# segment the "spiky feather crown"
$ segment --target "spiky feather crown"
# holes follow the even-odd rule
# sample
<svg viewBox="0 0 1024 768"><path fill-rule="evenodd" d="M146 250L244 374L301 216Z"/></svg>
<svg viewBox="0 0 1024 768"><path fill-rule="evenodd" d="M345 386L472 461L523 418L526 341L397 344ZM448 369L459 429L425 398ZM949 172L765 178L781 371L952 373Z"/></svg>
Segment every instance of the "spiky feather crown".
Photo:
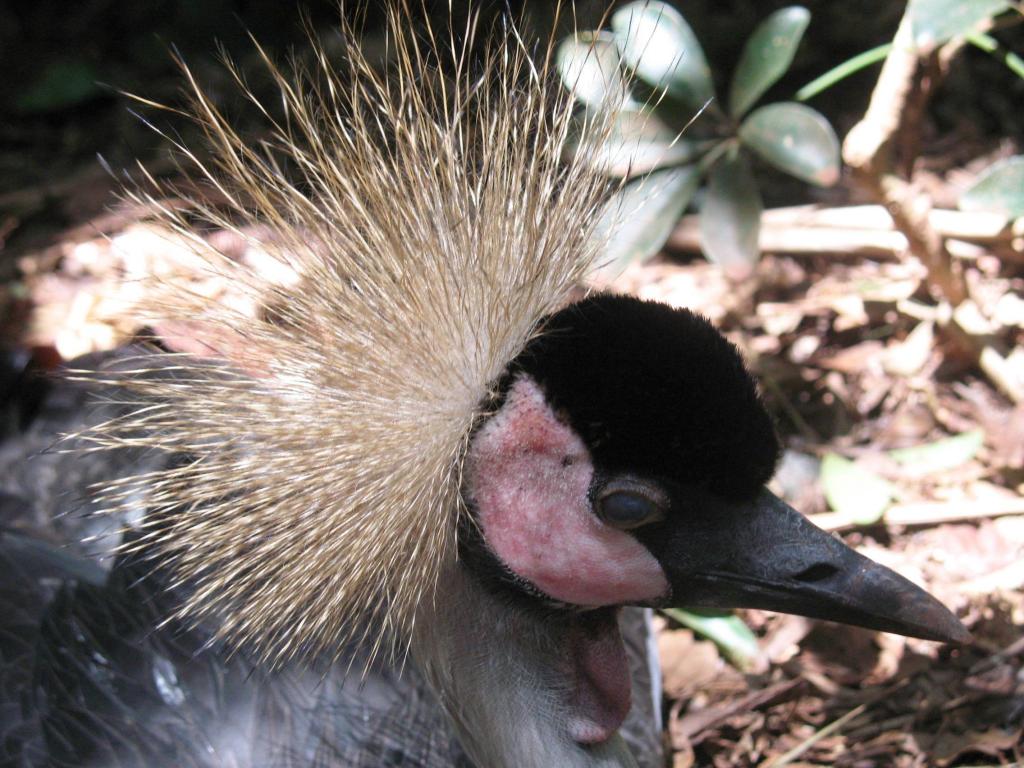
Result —
<svg viewBox="0 0 1024 768"><path fill-rule="evenodd" d="M394 651L409 637L420 603L431 599L443 563L454 556L462 470L468 436L495 381L536 330L540 319L563 303L593 259L592 233L606 185L584 162L563 163L563 151L571 125L572 99L554 78L550 43L534 58L513 30L472 63L467 56L479 23L472 20L461 42L428 28L419 36L409 33L405 1L392 3L387 14L392 65L378 73L358 44L350 41L339 76L320 47L313 67L288 77L259 49L280 94L280 116L256 98L233 67L229 71L266 121L267 135L256 144L237 133L185 68L193 102L191 114L209 141L209 162L178 143L191 174L213 188L221 200L216 207L193 194L186 210L160 201L183 198L182 190L151 178L133 195L159 210L159 218L191 242L210 270L222 270L228 260L195 234L194 217L236 233L286 262L301 277L292 287L269 283L253 270L242 275L245 289L271 310L256 318L180 290L148 318L200 326L206 339L239 339L243 345L226 366L183 355L160 361L161 376L141 369L116 378L144 402L129 418L105 426L91 437L100 446L141 446L182 455L183 461L154 476L136 477L103 490L110 507L128 507L141 491L148 504L140 545L158 553L178 580L191 585L179 614L192 622L214 617L221 638L245 643L271 662L338 649L354 640Z"/></svg>

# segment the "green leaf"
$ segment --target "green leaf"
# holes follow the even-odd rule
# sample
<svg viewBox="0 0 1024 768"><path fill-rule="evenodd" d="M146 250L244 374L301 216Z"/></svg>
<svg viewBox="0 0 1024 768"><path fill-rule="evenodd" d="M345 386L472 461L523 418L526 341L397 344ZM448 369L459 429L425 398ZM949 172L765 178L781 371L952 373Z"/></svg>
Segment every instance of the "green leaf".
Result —
<svg viewBox="0 0 1024 768"><path fill-rule="evenodd" d="M654 115L642 112L618 111L614 115L606 137L600 143L588 145L582 134L589 123L577 122L567 143L569 149L586 163L606 174L617 177L637 176L661 168L691 162L701 153L702 146L681 138ZM590 115L591 122L596 119Z"/></svg>
<svg viewBox="0 0 1024 768"><path fill-rule="evenodd" d="M1024 155L1018 155L997 161L983 171L973 185L962 194L959 200L959 207L966 211L990 210L1002 213L1012 220L1024 215Z"/></svg>
<svg viewBox="0 0 1024 768"><path fill-rule="evenodd" d="M910 0L907 11L910 17L915 44L919 48L928 49L941 44L953 37L970 31L983 21L1005 11L1011 5L1007 0Z"/></svg>
<svg viewBox="0 0 1024 768"><path fill-rule="evenodd" d="M755 263L759 254L758 240L763 203L748 160L742 152L736 152L719 160L711 170L707 194L701 210L700 223L703 250L708 261L724 266Z"/></svg>
<svg viewBox="0 0 1024 768"><path fill-rule="evenodd" d="M807 182L825 187L835 184L840 175L840 149L838 139L826 118L814 109L797 103L785 102L761 107L750 114L740 127L739 138L744 145L781 170Z"/></svg>
<svg viewBox="0 0 1024 768"><path fill-rule="evenodd" d="M961 466L972 460L984 443L985 432L981 429L975 429L958 435L914 447L890 451L889 455L903 466L911 475L920 476L951 470Z"/></svg>
<svg viewBox="0 0 1024 768"><path fill-rule="evenodd" d="M664 2L634 2L620 9L612 16L611 27L623 62L639 78L657 89L663 89L697 110L714 97L711 73L703 51L693 31L679 12Z"/></svg>
<svg viewBox="0 0 1024 768"><path fill-rule="evenodd" d="M59 61L49 64L35 81L16 101L16 108L22 112L42 112L60 109L76 105L96 96L100 91L96 71L86 61Z"/></svg>
<svg viewBox="0 0 1024 768"><path fill-rule="evenodd" d="M827 453L821 464L821 482L827 501L833 510L858 525L871 525L881 520L893 497L893 489L888 482L851 461L834 453Z"/></svg>
<svg viewBox="0 0 1024 768"><path fill-rule="evenodd" d="M774 12L755 29L745 46L733 77L730 93L729 108L733 117L739 118L784 74L791 64L797 48L810 20L810 13L804 7L793 6Z"/></svg>
<svg viewBox="0 0 1024 768"><path fill-rule="evenodd" d="M596 229L597 238L604 241L597 265L603 277L610 279L621 272L632 262L646 259L658 252L670 235L676 223L695 193L700 181L700 171L695 165L658 171L627 183L606 205Z"/></svg>
<svg viewBox="0 0 1024 768"><path fill-rule="evenodd" d="M664 609L663 613L685 627L715 643L725 657L735 666L742 671L756 670L763 655L754 634L742 620L732 614L698 610Z"/></svg>
<svg viewBox="0 0 1024 768"><path fill-rule="evenodd" d="M591 108L598 110L605 108L632 108L636 106L630 97L626 83L620 68L619 56L611 35L604 32L585 32L561 41L556 54L556 65L563 83L573 94L576 99Z"/></svg>

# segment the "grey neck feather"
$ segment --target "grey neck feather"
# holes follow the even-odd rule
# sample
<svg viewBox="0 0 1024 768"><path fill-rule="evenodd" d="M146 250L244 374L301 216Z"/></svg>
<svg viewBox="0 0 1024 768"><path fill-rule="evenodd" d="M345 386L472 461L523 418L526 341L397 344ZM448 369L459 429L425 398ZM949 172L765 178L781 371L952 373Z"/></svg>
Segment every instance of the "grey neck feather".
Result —
<svg viewBox="0 0 1024 768"><path fill-rule="evenodd" d="M567 676L557 668L557 660L564 660L564 628L495 599L457 562L444 573L437 593L442 597L417 622L418 629L412 648L413 658L450 715L464 748L480 768L636 768L637 764L619 734L603 744L584 748L568 736L565 709Z"/></svg>

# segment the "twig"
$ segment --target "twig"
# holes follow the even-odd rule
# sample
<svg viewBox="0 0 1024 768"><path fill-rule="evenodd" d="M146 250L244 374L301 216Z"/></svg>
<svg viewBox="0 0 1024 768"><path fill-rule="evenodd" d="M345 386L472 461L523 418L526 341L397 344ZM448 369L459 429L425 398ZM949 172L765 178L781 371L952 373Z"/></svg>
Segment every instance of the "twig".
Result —
<svg viewBox="0 0 1024 768"><path fill-rule="evenodd" d="M922 112L941 72L937 66L929 67L927 78L921 76L924 69L922 59L914 44L910 14L906 12L895 37L892 49L884 64L864 118L849 132L843 145L843 158L852 170L856 179L891 215L896 227L906 238L909 251L927 266L929 283L939 296L955 306L969 295L963 274L946 247L942 237L930 225L931 199L896 174L895 147L906 147L915 141L907 127L918 123L913 114Z"/></svg>
<svg viewBox="0 0 1024 768"><path fill-rule="evenodd" d="M893 259L906 252L909 246L906 236L896 229L892 218L882 205L864 205L827 208L804 206L781 208L765 211L762 216L759 243L761 252L798 254L802 253L854 255ZM929 225L940 237L980 244L1024 257L1024 250L1019 243L1020 239L1001 214L986 212L965 212L950 210L931 210L928 215ZM668 247L677 251L701 252L699 216L690 215L682 218L668 240Z"/></svg>
<svg viewBox="0 0 1024 768"><path fill-rule="evenodd" d="M886 731L894 730L904 732L912 726L917 716L916 714L906 714L868 723L860 727L851 730L846 733L847 742L862 742L867 741Z"/></svg>
<svg viewBox="0 0 1024 768"><path fill-rule="evenodd" d="M951 501L947 502L923 502L892 505L885 513L883 522L888 525L919 526L980 519L1011 515L1024 514L1024 498L1009 498L1007 499ZM835 513L823 513L810 516L812 523L825 530L832 531L852 529L859 526L846 516Z"/></svg>
<svg viewBox="0 0 1024 768"><path fill-rule="evenodd" d="M765 768L781 768L793 762L819 741L840 730L848 723L866 710L867 704L862 704L822 728L798 745L777 758L765 764Z"/></svg>
<svg viewBox="0 0 1024 768"><path fill-rule="evenodd" d="M972 676L978 675L990 670L1009 659L1024 653L1024 636L1016 640L1001 650L978 662L969 670L968 674Z"/></svg>
<svg viewBox="0 0 1024 768"><path fill-rule="evenodd" d="M687 714L669 726L671 739L675 745L691 741L705 731L716 726L738 712L748 712L777 701L805 682L800 678L788 679L761 690L754 691L724 704L718 705Z"/></svg>
<svg viewBox="0 0 1024 768"><path fill-rule="evenodd" d="M819 227L892 231L894 226L893 219L883 205L856 205L829 207L814 205L803 205L769 209L762 215L762 225L769 226L796 225L808 227ZM942 209L933 209L929 216L929 224L942 236L981 242L996 242L1010 239L1013 235L1004 215L996 212L982 211L965 211Z"/></svg>

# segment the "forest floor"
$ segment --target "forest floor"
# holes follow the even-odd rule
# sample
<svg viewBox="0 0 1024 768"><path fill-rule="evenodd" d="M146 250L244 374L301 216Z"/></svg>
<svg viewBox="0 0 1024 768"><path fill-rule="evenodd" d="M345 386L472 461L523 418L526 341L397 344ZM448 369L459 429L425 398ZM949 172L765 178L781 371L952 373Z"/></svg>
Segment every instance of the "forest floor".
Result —
<svg viewBox="0 0 1024 768"><path fill-rule="evenodd" d="M905 258L766 253L750 273L731 275L697 258L668 254L626 270L613 288L706 313L744 352L756 371L787 446L774 489L825 529L840 531L848 543L928 588L962 618L976 637L972 646L958 648L750 610L741 614L758 638L758 649L736 667L717 646L668 619L660 619L667 738L676 768L692 765L994 765L1019 760L1024 714L1024 405L1015 405L968 359L961 359L930 304L922 299L924 271ZM6 286L4 346L30 364L50 369L83 353L112 348L136 336L129 308L147 299L126 275L189 276L191 253L178 237L146 221L147 211L123 202L56 232L45 247L31 247L17 256L17 277ZM1014 346L1024 320L1021 270L980 252L968 267L977 282L979 322ZM272 267L270 259L227 231L206 233L218 248L257 270ZM91 175L63 189L58 204L74 207L76 196L106 196ZM232 287L206 285L202 290L229 293ZM823 484L823 465L839 474Z"/></svg>

